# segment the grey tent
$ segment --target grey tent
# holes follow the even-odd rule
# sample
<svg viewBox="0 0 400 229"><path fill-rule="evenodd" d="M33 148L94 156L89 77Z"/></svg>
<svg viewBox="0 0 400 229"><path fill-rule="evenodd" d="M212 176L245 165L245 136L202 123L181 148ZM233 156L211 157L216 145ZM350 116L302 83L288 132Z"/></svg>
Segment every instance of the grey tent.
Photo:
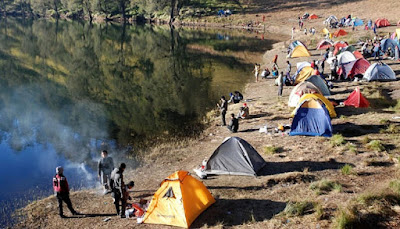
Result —
<svg viewBox="0 0 400 229"><path fill-rule="evenodd" d="M375 63L369 66L369 67L364 74L363 80L370 81L385 81L396 80L396 76L393 70L387 64L381 63Z"/></svg>
<svg viewBox="0 0 400 229"><path fill-rule="evenodd" d="M324 96L330 96L331 94L329 89L325 81L322 77L315 75L313 75L311 76L304 81L309 82L310 82L320 89L320 90Z"/></svg>
<svg viewBox="0 0 400 229"><path fill-rule="evenodd" d="M258 171L263 167L266 163L262 157L258 153L249 143L242 139L238 137L230 137L223 142L214 152L207 162L205 173L208 174L220 174L237 175L241 175L256 176Z"/></svg>

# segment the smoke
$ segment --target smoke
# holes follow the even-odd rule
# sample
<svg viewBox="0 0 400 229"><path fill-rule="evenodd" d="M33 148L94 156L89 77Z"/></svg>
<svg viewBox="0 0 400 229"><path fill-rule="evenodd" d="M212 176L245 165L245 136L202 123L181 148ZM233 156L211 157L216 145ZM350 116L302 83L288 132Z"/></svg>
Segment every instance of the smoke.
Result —
<svg viewBox="0 0 400 229"><path fill-rule="evenodd" d="M49 86L49 83L27 85L16 88L3 88L0 92L0 101L1 105L0 114L0 143L6 143L16 155L28 150L34 155L32 163L36 163L37 169L54 172L55 167L61 164L67 168L66 173L71 169L75 170L82 177L89 181L96 181L97 176L95 171L101 150L107 149L114 158L116 168L120 162L125 162L125 148L120 148L114 140L110 139L107 130L110 123L105 106L85 99L72 99L68 91L60 87Z"/></svg>

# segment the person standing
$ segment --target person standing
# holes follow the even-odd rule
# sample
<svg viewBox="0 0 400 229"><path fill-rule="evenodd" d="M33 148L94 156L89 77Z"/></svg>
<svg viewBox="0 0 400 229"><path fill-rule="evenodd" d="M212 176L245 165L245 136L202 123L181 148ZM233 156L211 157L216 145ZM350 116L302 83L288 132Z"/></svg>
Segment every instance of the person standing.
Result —
<svg viewBox="0 0 400 229"><path fill-rule="evenodd" d="M256 63L254 67L254 70L252 72L254 73L256 80L256 82L258 82L258 78L260 70L260 64L258 64Z"/></svg>
<svg viewBox="0 0 400 229"><path fill-rule="evenodd" d="M286 75L288 77L290 77L291 69L291 64L287 59L286 63L287 61Z"/></svg>
<svg viewBox="0 0 400 229"><path fill-rule="evenodd" d="M112 196L114 198L114 202L117 214L118 215L122 218L125 218L126 200L124 197L125 191L125 187L126 189L123 179L123 173L126 167L126 163L121 163L119 167L114 169L111 174L112 190L113 191ZM120 208L120 201L121 203L121 210Z"/></svg>
<svg viewBox="0 0 400 229"><path fill-rule="evenodd" d="M110 180L111 172L113 171L114 167L114 163L112 158L110 157L108 157L108 152L105 150L104 149L101 153L101 157L102 157L98 162L98 177L100 178L100 182L102 185L104 189L104 194L108 193L108 191L112 191L110 189Z"/></svg>
<svg viewBox="0 0 400 229"><path fill-rule="evenodd" d="M63 174L63 168L59 165L56 169L56 174L53 178L53 189L57 198L58 202L59 211L59 215L61 218L65 218L64 214L63 213L63 209L62 202L64 201L67 205L68 208L73 215L79 215L79 213L75 211L72 205L69 195L69 186L66 178Z"/></svg>
<svg viewBox="0 0 400 229"><path fill-rule="evenodd" d="M291 36L291 40L295 39L294 38L295 27L292 27Z"/></svg>
<svg viewBox="0 0 400 229"><path fill-rule="evenodd" d="M330 64L331 74L331 80L336 79L337 79L337 69L338 63L336 55L332 60Z"/></svg>
<svg viewBox="0 0 400 229"><path fill-rule="evenodd" d="M225 96L221 96L220 103L219 105L217 102L217 106L219 107L221 114L221 116L222 126L226 126L226 122L225 117L228 107L228 102L225 98Z"/></svg>
<svg viewBox="0 0 400 229"><path fill-rule="evenodd" d="M232 133L236 133L238 130L239 126L239 122L237 118L235 118L235 116L232 112L231 116L231 120L230 123L227 127Z"/></svg>
<svg viewBox="0 0 400 229"><path fill-rule="evenodd" d="M283 86L284 81L283 80L283 72L280 72L280 73L277 79L278 83L277 81L278 87L278 96L280 97L282 96Z"/></svg>

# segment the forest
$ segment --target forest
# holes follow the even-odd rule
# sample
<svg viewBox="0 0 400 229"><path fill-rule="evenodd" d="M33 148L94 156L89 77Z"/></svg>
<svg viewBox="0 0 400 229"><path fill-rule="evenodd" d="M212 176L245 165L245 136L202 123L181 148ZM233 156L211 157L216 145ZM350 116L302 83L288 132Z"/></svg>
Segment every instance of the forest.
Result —
<svg viewBox="0 0 400 229"><path fill-rule="evenodd" d="M112 1L108 0L0 0L0 16L13 16L33 18L44 17L78 19L85 19L90 21L97 20L105 20L134 21L146 21L154 19L158 19L165 22L173 23L176 18L199 17L211 15L216 15L217 9L229 9L233 11L237 11L243 9L239 0L228 1L220 0L116 0Z"/></svg>

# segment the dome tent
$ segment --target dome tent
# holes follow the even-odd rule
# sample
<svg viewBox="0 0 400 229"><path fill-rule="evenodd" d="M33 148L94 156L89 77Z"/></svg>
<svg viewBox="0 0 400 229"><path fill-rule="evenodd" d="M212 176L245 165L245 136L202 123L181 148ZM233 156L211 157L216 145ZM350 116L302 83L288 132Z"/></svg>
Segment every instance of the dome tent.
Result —
<svg viewBox="0 0 400 229"><path fill-rule="evenodd" d="M396 80L396 76L393 70L387 64L381 63L376 63L369 66L369 67L365 73L363 79L363 80L370 81L385 81Z"/></svg>

